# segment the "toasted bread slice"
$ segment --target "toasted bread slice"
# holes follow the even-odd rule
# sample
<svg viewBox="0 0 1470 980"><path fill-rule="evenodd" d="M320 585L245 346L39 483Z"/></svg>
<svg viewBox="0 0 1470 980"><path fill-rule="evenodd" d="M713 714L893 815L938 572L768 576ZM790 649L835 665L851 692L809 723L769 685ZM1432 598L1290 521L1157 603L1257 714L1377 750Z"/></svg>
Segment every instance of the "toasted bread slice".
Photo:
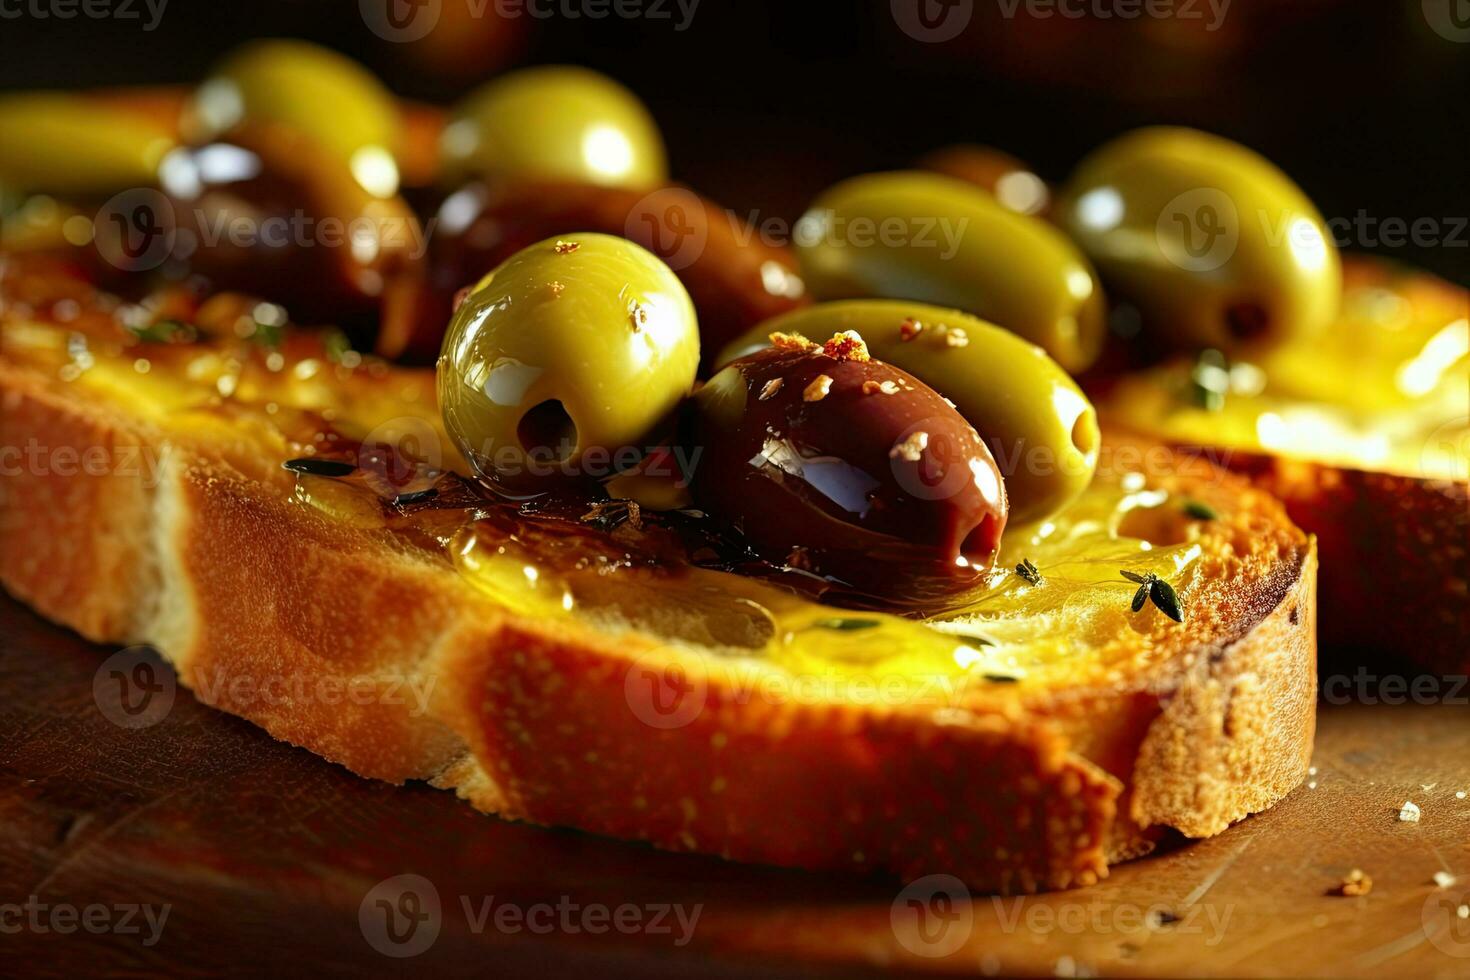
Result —
<svg viewBox="0 0 1470 980"><path fill-rule="evenodd" d="M1247 390L1220 393L1224 403L1208 409L1195 403L1190 364L1176 362L1128 377L1096 392L1101 419L1113 432L1132 431L1215 459L1281 500L1293 520L1321 540L1323 599L1333 614L1322 621L1322 639L1334 658L1346 661L1372 651L1404 657L1438 673L1470 673L1470 484L1470 293L1434 277L1360 256L1345 261L1344 316L1330 342L1283 350L1266 369L1263 391L1257 373L1247 366Z"/></svg>
<svg viewBox="0 0 1470 980"><path fill-rule="evenodd" d="M955 874L977 889L1028 891L1093 883L1115 862L1147 853L1169 829L1198 838L1272 805L1301 781L1308 765L1315 719L1315 546L1268 496L1198 461L1175 467L1169 451L1144 446L1057 524L1010 532L1046 576L1040 585L1005 575L967 615L931 625L828 608L741 576L683 568L563 578L535 524L502 532L477 509L382 498L326 476L282 469L291 457L338 458L346 443L372 445L371 433L409 429L430 442L439 431L430 373L325 352L316 338L291 334L277 350L239 338L163 343L141 309L112 301L74 279L11 266L0 284L0 447L0 581L14 595L95 642L154 644L201 699L367 777L430 780L494 814L739 859L808 868ZM1170 573L1185 612L1179 625L1151 606L1129 610L1135 587L1118 569ZM637 521L590 539L637 548Z"/></svg>

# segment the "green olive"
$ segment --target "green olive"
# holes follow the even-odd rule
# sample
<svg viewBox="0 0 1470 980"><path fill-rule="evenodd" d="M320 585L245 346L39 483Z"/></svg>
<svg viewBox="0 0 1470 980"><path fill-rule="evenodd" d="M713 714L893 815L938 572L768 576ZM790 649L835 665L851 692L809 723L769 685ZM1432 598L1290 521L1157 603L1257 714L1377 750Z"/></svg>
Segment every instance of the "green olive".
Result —
<svg viewBox="0 0 1470 980"><path fill-rule="evenodd" d="M1321 334L1335 317L1341 293L1341 266L1333 240L1312 202L1282 171L1254 152L1228 140L1189 129L1159 127L1130 132L1095 151L1077 167L1059 201L1057 217L1097 265L1111 289L1138 306L1146 323L1182 346L1211 347L1240 352Z"/></svg>
<svg viewBox="0 0 1470 980"><path fill-rule="evenodd" d="M991 147L973 144L957 144L934 151L916 161L917 168L950 176L982 189L1009 210L1024 214L1045 215L1050 202L1051 191L1047 184L1025 163L1012 155Z"/></svg>
<svg viewBox="0 0 1470 980"><path fill-rule="evenodd" d="M546 66L512 72L478 89L457 107L440 140L445 180L454 185L469 177L541 182L563 181L639 189L661 185L668 180L665 148L652 116L634 94L616 82L594 71L576 67Z"/></svg>
<svg viewBox="0 0 1470 980"><path fill-rule="evenodd" d="M822 194L802 219L795 236L802 273L812 297L821 300L860 298L907 299L961 309L999 324L1038 345L1070 371L1080 371L1096 360L1105 336L1104 301L1090 264L1063 235L1041 220L1007 210L981 189L947 176L917 171L866 175L844 181Z"/></svg>
<svg viewBox="0 0 1470 980"><path fill-rule="evenodd" d="M912 302L885 300L857 300L819 304L770 319L724 349L716 362L722 365L768 345L771 333L798 333L811 339L849 330L861 335L873 357L907 371L952 401L962 416L985 438L1005 480L1012 524L1035 522L1058 512L1087 488L1097 465L1100 437L1094 408L1070 376L1039 347L999 327L959 311Z"/></svg>
<svg viewBox="0 0 1470 980"><path fill-rule="evenodd" d="M56 93L29 93L0 97L0 183L14 191L47 191L63 194L100 194L128 188L152 186L157 165L175 142L171 133L146 116L106 110L85 97Z"/></svg>
<svg viewBox="0 0 1470 980"><path fill-rule="evenodd" d="M395 158L402 140L402 123L394 97L370 71L343 55L307 42L285 38L250 42L226 57L196 92L185 113L184 131L192 141L201 142L228 136L244 125L280 126L304 134L329 153L349 163L359 183L382 198L397 192L398 176Z"/></svg>
<svg viewBox="0 0 1470 980"><path fill-rule="evenodd" d="M630 241L609 235L585 233L544 240L517 252L479 282L457 308L449 326L438 363L438 392L447 430L481 474L511 488L532 487L563 475L598 476L633 465L651 429L692 389L699 357L698 327L692 302L675 274L659 258Z"/></svg>

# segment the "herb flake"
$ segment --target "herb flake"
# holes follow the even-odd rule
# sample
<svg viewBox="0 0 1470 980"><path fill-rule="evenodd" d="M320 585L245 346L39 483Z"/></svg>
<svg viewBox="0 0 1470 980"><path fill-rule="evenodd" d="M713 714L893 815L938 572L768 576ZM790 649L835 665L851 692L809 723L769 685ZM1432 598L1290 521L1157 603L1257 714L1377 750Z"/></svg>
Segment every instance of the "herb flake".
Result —
<svg viewBox="0 0 1470 980"><path fill-rule="evenodd" d="M1228 363L1223 353L1214 349L1207 349L1200 353L1190 373L1190 393L1193 403L1206 411L1217 412L1223 409L1230 386L1230 376Z"/></svg>
<svg viewBox="0 0 1470 980"><path fill-rule="evenodd" d="M1183 623L1183 613L1176 591L1169 583L1153 573L1142 575L1126 570L1121 570L1120 574L1126 579L1139 585L1131 604L1131 608L1134 613L1141 611L1146 602L1151 601L1165 615L1177 623Z"/></svg>
<svg viewBox="0 0 1470 980"><path fill-rule="evenodd" d="M357 466L344 461L304 457L285 461L282 465L285 469L301 474L328 477L341 477L348 476L356 470Z"/></svg>
<svg viewBox="0 0 1470 980"><path fill-rule="evenodd" d="M1043 584L1044 580L1037 567L1028 557L1015 567L1015 573L1032 586L1039 586Z"/></svg>
<svg viewBox="0 0 1470 980"><path fill-rule="evenodd" d="M339 329L334 328L326 332L323 338L323 345L325 356L333 363L342 363L345 356L353 352L353 348L349 339L345 333Z"/></svg>
<svg viewBox="0 0 1470 980"><path fill-rule="evenodd" d="M859 631L878 627L881 623L876 620L855 618L835 617L817 621L813 625L820 628L842 631Z"/></svg>
<svg viewBox="0 0 1470 980"><path fill-rule="evenodd" d="M1194 499L1189 499L1182 502L1181 509L1184 514L1194 519L1206 521L1213 521L1219 518L1218 512L1208 504Z"/></svg>
<svg viewBox="0 0 1470 980"><path fill-rule="evenodd" d="M140 341L146 343L169 343L177 341L189 342L197 338L197 330L191 325L175 319L164 319L144 326L128 327L129 331Z"/></svg>

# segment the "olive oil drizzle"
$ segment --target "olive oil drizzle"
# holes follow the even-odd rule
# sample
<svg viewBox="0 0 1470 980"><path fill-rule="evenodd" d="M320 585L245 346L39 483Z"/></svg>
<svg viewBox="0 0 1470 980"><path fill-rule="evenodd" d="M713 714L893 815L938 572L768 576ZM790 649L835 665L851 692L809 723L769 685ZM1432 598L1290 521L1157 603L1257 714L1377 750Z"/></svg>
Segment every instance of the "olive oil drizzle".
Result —
<svg viewBox="0 0 1470 980"><path fill-rule="evenodd" d="M1166 578L1186 600L1198 545L1158 545L1126 523L1139 513L1165 510L1166 492L1147 488L1136 473L1114 483L1098 481L1061 515L1034 526L1010 528L994 568L973 590L927 611L927 618L833 606L828 584L799 571L763 566L720 537L699 514L673 513L632 521L586 523L588 500L502 500L449 471L394 458L388 447L360 444L347 434L367 428L368 420L351 419L358 405L381 411L371 392L354 391L351 404L336 406L328 396L361 381L387 389L380 364L336 365L338 387L319 385L301 366L331 360L293 331L279 363L257 344L141 343L112 310L98 304L61 324L31 309L5 309L3 356L54 371L63 382L85 384L177 424L242 425L266 447L280 446L279 473L290 503L443 557L475 588L512 612L544 619L582 620L605 630L637 630L738 658L757 658L797 674L838 675L1011 684L1161 624L1127 612L1132 587L1119 570ZM433 405L408 402L392 406L434 426ZM1009 572L1025 560L1046 571L1040 586Z"/></svg>

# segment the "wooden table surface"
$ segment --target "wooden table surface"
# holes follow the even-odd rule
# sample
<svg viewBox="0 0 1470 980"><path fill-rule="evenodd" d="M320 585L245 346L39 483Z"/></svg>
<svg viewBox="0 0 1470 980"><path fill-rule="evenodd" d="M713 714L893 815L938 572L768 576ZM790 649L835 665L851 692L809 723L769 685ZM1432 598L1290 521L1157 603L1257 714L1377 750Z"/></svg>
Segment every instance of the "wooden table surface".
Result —
<svg viewBox="0 0 1470 980"><path fill-rule="evenodd" d="M72 975L99 972L311 971L327 975L431 972L438 974L834 975L885 971L1057 975L1329 975L1470 976L1470 795L1470 690L1442 679L1424 704L1323 706L1313 780L1275 808L1215 837L1122 866L1096 887L1021 899L968 897L943 880L922 880L902 892L896 882L740 865L492 819L427 786L394 787L362 779L196 702L181 688L156 724L120 727L103 663L111 651L87 644L0 595L0 974ZM1371 893L1354 898L1328 894L1353 867L1373 878ZM1335 693L1363 691L1397 701L1396 688L1370 679L1344 682ZM1398 819L1405 799L1422 808L1419 823ZM159 664L154 681L166 701L172 676Z"/></svg>

